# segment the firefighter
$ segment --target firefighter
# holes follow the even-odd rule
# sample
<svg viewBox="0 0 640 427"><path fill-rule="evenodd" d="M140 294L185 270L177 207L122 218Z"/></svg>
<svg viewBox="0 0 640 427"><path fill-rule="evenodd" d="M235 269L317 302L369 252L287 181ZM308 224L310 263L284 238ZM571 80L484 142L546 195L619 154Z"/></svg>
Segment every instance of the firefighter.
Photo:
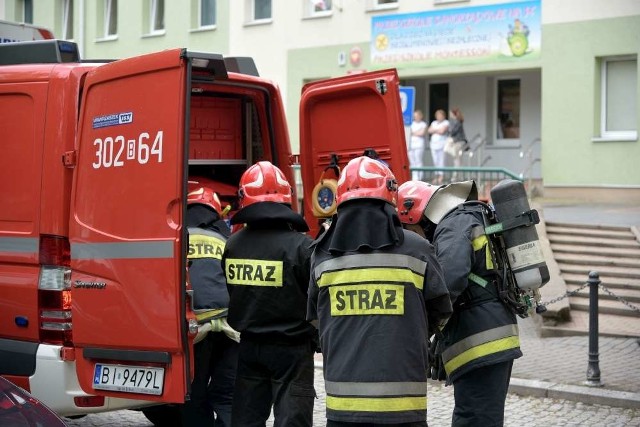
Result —
<svg viewBox="0 0 640 427"><path fill-rule="evenodd" d="M213 425L219 427L229 427L231 423L231 409L238 353L237 334L229 328L225 320L229 299L224 272L221 266L221 260L226 240L230 234L229 228L222 218L221 202L212 189L205 187L198 187L188 193L186 221L189 235L189 246L187 256L189 263L189 279L194 292L193 306L199 320L201 332L194 347L194 375L191 398L184 406L182 411L183 425L190 426Z"/></svg>
<svg viewBox="0 0 640 427"><path fill-rule="evenodd" d="M424 239L403 229L395 209L397 186L393 172L380 162L364 156L351 160L342 171L337 188L337 212L328 231L314 242L309 293L308 318L318 323L323 356L328 426L369 425L426 426L427 402L428 341L431 329L441 326L451 313L451 303L433 247Z"/></svg>
<svg viewBox="0 0 640 427"><path fill-rule="evenodd" d="M440 186L434 186L421 182L411 181L403 184L399 190L399 215L406 227L421 229L427 238L434 242L438 259L442 266L453 304L454 312L444 329L436 352L441 355L441 369L432 370L433 379L445 379L454 386L455 405L452 418L452 426L503 426L505 401L510 378L513 360L521 356L516 318L515 314L499 298L500 276L495 268L489 239L484 230L485 220L482 207L478 204L464 202L477 199L477 190L473 181L469 181Z"/></svg>
<svg viewBox="0 0 640 427"><path fill-rule="evenodd" d="M292 188L281 170L266 160L249 167L241 177L239 189L240 210L231 219L231 224L247 224L244 228L233 234L226 245L223 260L230 296L229 324L241 333L240 351L233 407L233 425L243 427L264 426L273 404L275 426L311 426L315 393L313 385L314 375L313 357L316 347L316 330L306 319L306 301L309 278L310 238L301 232L310 230L303 218L291 208Z"/></svg>

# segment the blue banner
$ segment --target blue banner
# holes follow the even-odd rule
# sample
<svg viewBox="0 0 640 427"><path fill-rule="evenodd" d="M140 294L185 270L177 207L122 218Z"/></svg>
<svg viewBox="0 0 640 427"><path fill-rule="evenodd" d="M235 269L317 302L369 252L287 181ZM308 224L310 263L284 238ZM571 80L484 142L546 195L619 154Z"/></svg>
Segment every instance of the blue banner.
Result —
<svg viewBox="0 0 640 427"><path fill-rule="evenodd" d="M373 16L371 26L371 63L374 68L393 67L416 67L479 63L518 61L540 58L541 44L541 0L526 1L465 8L444 9L415 13Z"/></svg>

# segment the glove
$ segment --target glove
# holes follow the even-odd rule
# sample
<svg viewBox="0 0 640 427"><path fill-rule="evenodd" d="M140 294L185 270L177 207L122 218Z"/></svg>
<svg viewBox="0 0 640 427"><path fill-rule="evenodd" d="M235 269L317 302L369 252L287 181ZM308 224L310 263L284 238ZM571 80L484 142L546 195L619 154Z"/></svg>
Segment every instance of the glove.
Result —
<svg viewBox="0 0 640 427"><path fill-rule="evenodd" d="M433 338L429 343L429 350L430 368L428 377L434 380L441 381L445 381L447 378L447 376L442 358L442 354L441 341L440 334L436 333Z"/></svg>
<svg viewBox="0 0 640 427"><path fill-rule="evenodd" d="M240 333L231 328L227 321L226 317L222 317L220 318L214 319L209 322L211 325L211 332L222 332L229 338L239 343L240 341Z"/></svg>

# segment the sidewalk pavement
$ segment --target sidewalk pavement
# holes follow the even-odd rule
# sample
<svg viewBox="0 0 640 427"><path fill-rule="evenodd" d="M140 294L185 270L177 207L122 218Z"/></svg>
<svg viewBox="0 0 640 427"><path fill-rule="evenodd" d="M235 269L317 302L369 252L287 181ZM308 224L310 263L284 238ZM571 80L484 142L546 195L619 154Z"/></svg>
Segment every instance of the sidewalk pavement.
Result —
<svg viewBox="0 0 640 427"><path fill-rule="evenodd" d="M607 225L619 226L640 227L640 206L629 204L597 204L568 200L557 200L540 198L532 200L532 203L537 204L542 206L545 220L551 222L582 224Z"/></svg>
<svg viewBox="0 0 640 427"><path fill-rule="evenodd" d="M599 365L601 373L601 387L591 387L585 385L588 362L588 336L580 336L540 338L538 330L541 319L535 314L533 318L519 319L521 346L524 356L514 362L510 391L519 394L541 397L549 397L577 401L590 404L599 404L636 409L640 408L640 342L634 338L617 338L599 337Z"/></svg>

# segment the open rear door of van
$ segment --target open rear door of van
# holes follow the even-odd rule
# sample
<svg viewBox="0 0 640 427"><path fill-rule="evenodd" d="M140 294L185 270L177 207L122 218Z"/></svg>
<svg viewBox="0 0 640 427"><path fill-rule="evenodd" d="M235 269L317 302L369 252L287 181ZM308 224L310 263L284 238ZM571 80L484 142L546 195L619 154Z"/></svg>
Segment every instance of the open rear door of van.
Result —
<svg viewBox="0 0 640 427"><path fill-rule="evenodd" d="M310 83L303 87L300 108L300 159L302 180L305 193L304 202L304 213L313 233L317 230L317 216L318 210L326 216L332 212L331 205L335 200L331 185L318 185L323 178L327 180L336 179L334 163L341 169L352 159L367 152L383 161L390 167L400 184L410 178L399 89L399 80L395 69L379 71L351 75Z"/></svg>
<svg viewBox="0 0 640 427"><path fill-rule="evenodd" d="M72 336L79 382L85 392L96 395L169 402L183 402L190 385L190 349L193 334L189 335L190 302L186 295L186 235L183 225L187 179L187 147L191 74L200 66L202 73L214 78L214 69L224 63L221 56L201 54L198 58L180 48L114 62L98 67L88 74L84 85L76 152L68 154L67 163L75 167L70 221ZM220 73L227 75L223 65Z"/></svg>

